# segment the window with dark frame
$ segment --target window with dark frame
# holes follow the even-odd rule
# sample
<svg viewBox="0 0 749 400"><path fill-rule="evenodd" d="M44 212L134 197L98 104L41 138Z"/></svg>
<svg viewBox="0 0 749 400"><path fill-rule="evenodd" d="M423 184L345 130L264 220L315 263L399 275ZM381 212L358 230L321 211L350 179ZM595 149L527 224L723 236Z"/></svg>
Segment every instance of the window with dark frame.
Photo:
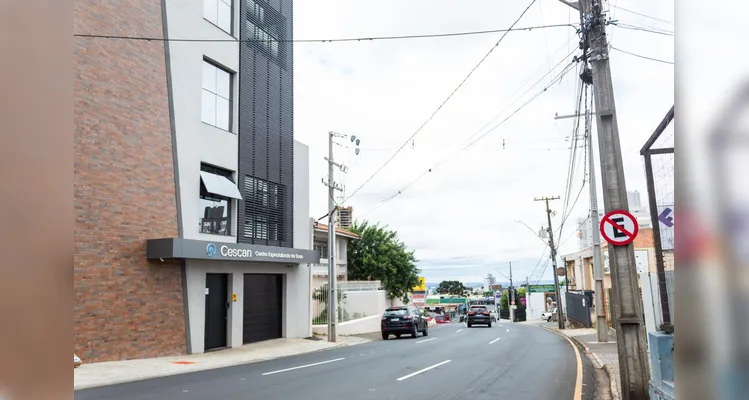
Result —
<svg viewBox="0 0 749 400"><path fill-rule="evenodd" d="M232 234L232 198L214 194L207 191L202 179L200 179L199 220L199 232L201 233L228 236ZM201 172L205 172L225 177L234 183L233 174L231 171L206 164L201 164Z"/></svg>
<svg viewBox="0 0 749 400"><path fill-rule="evenodd" d="M244 185L244 193L245 219L243 236L251 239L254 244L279 245L284 239L285 235L283 214L285 187L279 184L246 175Z"/></svg>

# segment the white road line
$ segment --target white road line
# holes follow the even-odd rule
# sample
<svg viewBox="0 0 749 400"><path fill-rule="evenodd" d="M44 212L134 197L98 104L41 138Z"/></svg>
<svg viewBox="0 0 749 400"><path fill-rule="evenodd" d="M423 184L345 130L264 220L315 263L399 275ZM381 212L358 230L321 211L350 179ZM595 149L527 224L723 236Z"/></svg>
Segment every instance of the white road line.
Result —
<svg viewBox="0 0 749 400"><path fill-rule="evenodd" d="M456 333L461 331L464 329L460 328L462 329L458 329L456 332Z"/></svg>
<svg viewBox="0 0 749 400"><path fill-rule="evenodd" d="M265 373L261 374L264 376L285 372L300 369L315 366L321 365L338 361L345 360L345 358L337 358L339 359L335 359L316 363L299 366L280 370Z"/></svg>
<svg viewBox="0 0 749 400"><path fill-rule="evenodd" d="M498 338L490 342L488 343L491 344L492 344L498 341L499 340L501 339L499 338Z"/></svg>
<svg viewBox="0 0 749 400"><path fill-rule="evenodd" d="M421 343L427 342L433 340L437 339L435 338L431 338L429 339L428 339L416 342L416 344Z"/></svg>
<svg viewBox="0 0 749 400"><path fill-rule="evenodd" d="M447 363L451 362L451 360L447 360L431 366L415 372L397 379L397 381L401 381L405 380L422 373L438 367Z"/></svg>
<svg viewBox="0 0 749 400"><path fill-rule="evenodd" d="M509 328L505 331L508 332L509 332Z"/></svg>

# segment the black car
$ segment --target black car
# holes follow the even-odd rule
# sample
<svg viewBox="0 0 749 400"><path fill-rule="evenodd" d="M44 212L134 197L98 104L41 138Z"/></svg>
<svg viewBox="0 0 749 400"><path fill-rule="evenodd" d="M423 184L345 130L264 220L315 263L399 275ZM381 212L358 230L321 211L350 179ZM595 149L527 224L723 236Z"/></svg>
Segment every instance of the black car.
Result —
<svg viewBox="0 0 749 400"><path fill-rule="evenodd" d="M467 315L467 327L471 327L475 324L486 325L491 328L492 324L492 318L488 309L484 306L479 305L475 305L470 308Z"/></svg>
<svg viewBox="0 0 749 400"><path fill-rule="evenodd" d="M409 334L415 338L420 331L424 336L428 336L428 325L427 320L417 308L412 306L403 306L399 307L392 307L386 309L381 319L381 331L383 340L388 340L390 335L395 335L398 339L403 334Z"/></svg>

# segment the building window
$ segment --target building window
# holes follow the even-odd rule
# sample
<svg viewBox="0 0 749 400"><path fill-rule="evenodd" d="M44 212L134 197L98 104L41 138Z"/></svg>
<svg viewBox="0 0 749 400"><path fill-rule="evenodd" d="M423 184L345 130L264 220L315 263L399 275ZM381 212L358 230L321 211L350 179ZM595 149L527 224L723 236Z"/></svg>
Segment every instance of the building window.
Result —
<svg viewBox="0 0 749 400"><path fill-rule="evenodd" d="M327 259L328 257L328 247L327 243L320 241L314 241L313 246L313 250L318 251L321 259Z"/></svg>
<svg viewBox="0 0 749 400"><path fill-rule="evenodd" d="M340 241L337 243L338 255L338 261L344 263L347 261L347 257L346 244L344 241Z"/></svg>
<svg viewBox="0 0 749 400"><path fill-rule="evenodd" d="M204 18L226 32L230 34L232 33L232 0L204 0Z"/></svg>
<svg viewBox="0 0 749 400"><path fill-rule="evenodd" d="M285 186L253 177L246 176L244 184L245 213L244 230L243 236L253 239L253 243L276 245L283 241L285 236L283 215Z"/></svg>
<svg viewBox="0 0 749 400"><path fill-rule="evenodd" d="M232 211L232 199L241 199L239 191L233 181L232 176L232 172L227 170L205 164L201 164L201 174L199 208L199 229L200 233L220 235L231 235Z"/></svg>
<svg viewBox="0 0 749 400"><path fill-rule="evenodd" d="M231 111L232 107L231 94L231 89L232 73L231 73L205 60L203 62L202 87L202 122L206 123L227 131L231 131Z"/></svg>

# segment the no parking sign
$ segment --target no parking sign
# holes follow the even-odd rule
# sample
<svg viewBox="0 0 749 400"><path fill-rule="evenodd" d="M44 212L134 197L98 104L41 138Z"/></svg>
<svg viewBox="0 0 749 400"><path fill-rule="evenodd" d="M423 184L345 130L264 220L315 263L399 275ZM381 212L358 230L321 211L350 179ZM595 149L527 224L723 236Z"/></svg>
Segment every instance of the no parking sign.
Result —
<svg viewBox="0 0 749 400"><path fill-rule="evenodd" d="M600 223L600 231L605 240L612 245L619 246L624 246L633 242L637 235L639 230L639 226L635 217L625 210L616 210L608 213L603 217Z"/></svg>

